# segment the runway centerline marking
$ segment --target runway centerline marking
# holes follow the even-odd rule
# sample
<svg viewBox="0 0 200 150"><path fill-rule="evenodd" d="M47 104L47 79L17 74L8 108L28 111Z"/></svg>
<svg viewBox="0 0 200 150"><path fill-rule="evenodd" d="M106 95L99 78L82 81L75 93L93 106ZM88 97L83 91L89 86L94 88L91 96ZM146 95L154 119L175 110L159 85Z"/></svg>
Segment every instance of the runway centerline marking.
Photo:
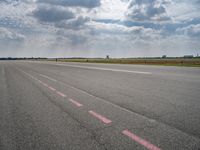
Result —
<svg viewBox="0 0 200 150"><path fill-rule="evenodd" d="M57 91L56 93L59 95L63 97L68 97L66 95L61 92Z"/></svg>
<svg viewBox="0 0 200 150"><path fill-rule="evenodd" d="M127 130L123 130L122 133L130 138L134 141L140 144L145 147L149 150L161 150L161 149L147 141L143 139L131 132Z"/></svg>
<svg viewBox="0 0 200 150"><path fill-rule="evenodd" d="M140 74L148 74L146 75L153 74L151 72L147 72L137 71L126 70L116 69L105 68L97 67L83 66L74 65L60 64L55 64L53 65L66 66L77 68L91 69L96 70L110 71L117 72L131 73Z"/></svg>
<svg viewBox="0 0 200 150"><path fill-rule="evenodd" d="M71 102L78 107L82 107L84 105L70 98L69 101Z"/></svg>
<svg viewBox="0 0 200 150"><path fill-rule="evenodd" d="M88 112L96 118L103 122L103 123L108 124L112 122L112 121L101 115L91 110L89 111Z"/></svg>

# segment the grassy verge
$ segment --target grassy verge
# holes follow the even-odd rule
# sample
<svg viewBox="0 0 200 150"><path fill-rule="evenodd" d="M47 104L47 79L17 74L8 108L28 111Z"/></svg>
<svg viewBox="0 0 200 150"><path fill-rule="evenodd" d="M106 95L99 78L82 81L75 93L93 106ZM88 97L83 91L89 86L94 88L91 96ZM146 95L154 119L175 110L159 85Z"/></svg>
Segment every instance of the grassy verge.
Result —
<svg viewBox="0 0 200 150"><path fill-rule="evenodd" d="M118 58L114 59L110 59L96 58L76 58L78 59L73 58L70 58L66 59L58 59L58 61L65 62L76 62L93 63L101 63L118 64L130 64L147 65L155 65L172 66L177 66L194 67L200 67L200 58L194 58L188 59L180 58L162 59L161 58L155 59L154 58L146 59L127 58L123 58L119 59ZM51 61L55 61L55 59L51 59Z"/></svg>

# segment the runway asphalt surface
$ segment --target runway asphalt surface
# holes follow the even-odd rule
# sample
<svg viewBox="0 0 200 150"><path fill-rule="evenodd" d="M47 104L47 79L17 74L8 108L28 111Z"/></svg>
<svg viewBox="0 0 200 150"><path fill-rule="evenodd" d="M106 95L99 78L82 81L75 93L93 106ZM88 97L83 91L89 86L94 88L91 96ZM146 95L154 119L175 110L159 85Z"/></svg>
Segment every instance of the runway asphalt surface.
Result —
<svg viewBox="0 0 200 150"><path fill-rule="evenodd" d="M135 65L98 64L82 63L41 62L37 61L0 61L0 150L162 150L200 150L200 68L176 67L151 66Z"/></svg>

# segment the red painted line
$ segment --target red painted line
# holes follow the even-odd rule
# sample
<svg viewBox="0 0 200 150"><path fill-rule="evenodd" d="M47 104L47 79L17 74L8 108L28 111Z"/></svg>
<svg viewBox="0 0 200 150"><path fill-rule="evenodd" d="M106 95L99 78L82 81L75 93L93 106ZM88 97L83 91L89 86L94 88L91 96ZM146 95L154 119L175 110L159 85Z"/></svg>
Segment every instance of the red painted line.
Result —
<svg viewBox="0 0 200 150"><path fill-rule="evenodd" d="M66 97L66 95L58 91L57 90L57 94L63 97Z"/></svg>
<svg viewBox="0 0 200 150"><path fill-rule="evenodd" d="M97 113L91 110L92 111L88 111L89 113L95 117L103 122L103 123L108 124L112 122L112 121Z"/></svg>
<svg viewBox="0 0 200 150"><path fill-rule="evenodd" d="M71 102L78 107L84 106L82 104L72 99L69 99L70 103Z"/></svg>
<svg viewBox="0 0 200 150"><path fill-rule="evenodd" d="M56 91L56 89L50 86L48 86L49 89L53 91Z"/></svg>
<svg viewBox="0 0 200 150"><path fill-rule="evenodd" d="M149 150L161 150L161 149L147 141L143 139L138 136L127 130L123 130L122 133L130 138L136 142L142 145L148 149Z"/></svg>

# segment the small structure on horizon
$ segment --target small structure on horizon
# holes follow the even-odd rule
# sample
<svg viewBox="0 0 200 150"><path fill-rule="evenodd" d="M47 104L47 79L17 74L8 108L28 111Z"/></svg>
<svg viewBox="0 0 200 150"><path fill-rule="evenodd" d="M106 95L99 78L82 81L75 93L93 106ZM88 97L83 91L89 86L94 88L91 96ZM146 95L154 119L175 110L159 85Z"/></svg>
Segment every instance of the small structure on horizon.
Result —
<svg viewBox="0 0 200 150"><path fill-rule="evenodd" d="M163 55L162 58L167 58L167 55Z"/></svg>
<svg viewBox="0 0 200 150"><path fill-rule="evenodd" d="M184 58L193 58L195 56L191 55L184 55Z"/></svg>
<svg viewBox="0 0 200 150"><path fill-rule="evenodd" d="M107 54L106 59L110 59L109 54L108 56Z"/></svg>

